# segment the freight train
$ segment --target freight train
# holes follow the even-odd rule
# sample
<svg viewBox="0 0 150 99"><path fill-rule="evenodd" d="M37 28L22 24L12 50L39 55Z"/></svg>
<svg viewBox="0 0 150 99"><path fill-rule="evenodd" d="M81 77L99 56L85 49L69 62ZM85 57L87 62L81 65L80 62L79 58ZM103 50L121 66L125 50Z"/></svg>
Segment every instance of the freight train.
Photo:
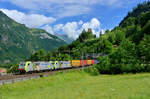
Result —
<svg viewBox="0 0 150 99"><path fill-rule="evenodd" d="M88 66L98 63L98 61L96 60L73 60L69 61L53 61L45 62L47 61L33 62L29 61L25 62L20 62L19 67L19 69L20 73L31 72L39 71L52 70L63 69L68 68L72 68L84 66Z"/></svg>

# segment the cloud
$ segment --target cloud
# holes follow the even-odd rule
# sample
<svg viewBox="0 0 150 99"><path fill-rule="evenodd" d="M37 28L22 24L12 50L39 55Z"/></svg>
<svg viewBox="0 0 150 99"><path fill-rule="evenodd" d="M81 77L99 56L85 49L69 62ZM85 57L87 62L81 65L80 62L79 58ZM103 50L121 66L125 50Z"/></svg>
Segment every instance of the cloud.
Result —
<svg viewBox="0 0 150 99"><path fill-rule="evenodd" d="M22 12L20 12L16 10L1 9L0 10L2 11L8 16L13 19L19 23L25 24L26 26L31 27L39 27L45 24L50 24L56 21L56 19L52 17L48 17L43 15L37 14L26 14Z"/></svg>
<svg viewBox="0 0 150 99"><path fill-rule="evenodd" d="M78 30L78 26L77 22L68 22L67 25L66 23L62 29L63 32L70 38L76 39L78 36L78 32L77 28Z"/></svg>
<svg viewBox="0 0 150 99"><path fill-rule="evenodd" d="M74 40L78 38L84 28L87 32L88 28L91 28L93 30L93 34L94 34L98 37L101 30L103 34L104 32L103 28L102 30L101 28L101 24L99 20L95 18L92 18L91 21L87 22L84 23L81 19L79 22L67 22L67 23L63 25L64 24L58 24L55 26L53 27L55 27L54 30L61 31L65 34L70 38L74 39ZM55 30L56 27L60 27L56 29Z"/></svg>
<svg viewBox="0 0 150 99"><path fill-rule="evenodd" d="M83 30L84 28L87 32L88 28L91 28L93 30L93 34L96 34L94 35L99 36L100 26L101 25L99 20L95 18L91 19L91 21L83 24L82 27Z"/></svg>
<svg viewBox="0 0 150 99"><path fill-rule="evenodd" d="M13 4L22 8L30 10L32 12L36 12L38 11L51 13L53 15L58 17L75 16L83 14L87 14L91 12L94 8L95 6L99 6L103 5L101 6L117 7L126 6L124 5L128 4L128 0L62 0L64 1L56 0L0 0L4 2L9 2Z"/></svg>
<svg viewBox="0 0 150 99"><path fill-rule="evenodd" d="M83 23L83 21L81 20L77 23L80 25L84 24Z"/></svg>
<svg viewBox="0 0 150 99"><path fill-rule="evenodd" d="M54 32L51 26L50 25L46 25L41 28L47 31L47 32L54 35Z"/></svg>
<svg viewBox="0 0 150 99"><path fill-rule="evenodd" d="M63 24L58 24L54 26L54 31L57 32L61 29L63 28Z"/></svg>
<svg viewBox="0 0 150 99"><path fill-rule="evenodd" d="M74 16L85 14L89 13L91 10L88 6L74 5L69 5L67 6L66 6L58 8L57 8L56 12L58 13L56 13L52 11L51 13L52 13L58 17L61 18L63 17Z"/></svg>
<svg viewBox="0 0 150 99"><path fill-rule="evenodd" d="M94 18L91 20L91 21L83 24L82 27L83 28L87 30L89 28L95 29L100 28L100 23L98 19Z"/></svg>

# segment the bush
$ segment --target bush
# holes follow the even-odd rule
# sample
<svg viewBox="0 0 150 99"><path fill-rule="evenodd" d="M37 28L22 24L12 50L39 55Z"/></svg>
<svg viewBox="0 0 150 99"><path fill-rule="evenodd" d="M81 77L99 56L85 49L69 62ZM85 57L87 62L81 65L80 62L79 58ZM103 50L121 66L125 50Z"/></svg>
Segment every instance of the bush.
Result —
<svg viewBox="0 0 150 99"><path fill-rule="evenodd" d="M95 66L91 68L86 68L84 71L88 73L89 73L89 74L94 76L99 75L99 71L98 70Z"/></svg>
<svg viewBox="0 0 150 99"><path fill-rule="evenodd" d="M42 73L41 72L40 77L44 77L44 74Z"/></svg>
<svg viewBox="0 0 150 99"><path fill-rule="evenodd" d="M114 64L106 65L98 64L97 63L96 68L99 72L99 73L104 74L116 74L129 73L133 73L146 72L150 72L150 66L146 65L148 66L143 66L140 64Z"/></svg>
<svg viewBox="0 0 150 99"><path fill-rule="evenodd" d="M150 64L146 64L144 65L146 72L150 72Z"/></svg>
<svg viewBox="0 0 150 99"><path fill-rule="evenodd" d="M134 73L145 72L145 70L144 66L143 66L140 64L134 64L136 65L132 66L132 73Z"/></svg>
<svg viewBox="0 0 150 99"><path fill-rule="evenodd" d="M99 62L99 63L94 66L98 69L99 73L103 73L102 74L104 73L109 74L110 72L110 67L111 63L110 65L110 60L108 56L103 56L98 58Z"/></svg>
<svg viewBox="0 0 150 99"><path fill-rule="evenodd" d="M110 73L113 74L118 74L122 73L121 68L121 64L114 64L110 65Z"/></svg>
<svg viewBox="0 0 150 99"><path fill-rule="evenodd" d="M9 66L11 68L8 69L8 73L15 73L19 72L18 67L19 69L19 65L18 64L14 64Z"/></svg>
<svg viewBox="0 0 150 99"><path fill-rule="evenodd" d="M116 50L106 56L102 56L98 58L99 62L99 63L95 65L96 69L100 72L98 73L105 74L113 74L130 73L136 73L150 71L150 66L146 66L141 64L143 62L139 60L137 55L137 50L135 44L128 40L124 40Z"/></svg>
<svg viewBox="0 0 150 99"><path fill-rule="evenodd" d="M123 64L122 63L121 68L122 73L130 73L132 70L131 64Z"/></svg>

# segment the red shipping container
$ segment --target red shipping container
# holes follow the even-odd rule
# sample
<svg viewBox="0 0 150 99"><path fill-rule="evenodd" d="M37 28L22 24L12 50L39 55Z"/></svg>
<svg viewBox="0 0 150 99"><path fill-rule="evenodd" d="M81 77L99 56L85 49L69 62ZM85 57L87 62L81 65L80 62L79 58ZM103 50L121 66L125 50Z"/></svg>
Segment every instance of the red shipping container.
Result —
<svg viewBox="0 0 150 99"><path fill-rule="evenodd" d="M95 64L95 60L91 60L92 64Z"/></svg>
<svg viewBox="0 0 150 99"><path fill-rule="evenodd" d="M87 60L81 60L80 63L81 66L86 66L87 64Z"/></svg>

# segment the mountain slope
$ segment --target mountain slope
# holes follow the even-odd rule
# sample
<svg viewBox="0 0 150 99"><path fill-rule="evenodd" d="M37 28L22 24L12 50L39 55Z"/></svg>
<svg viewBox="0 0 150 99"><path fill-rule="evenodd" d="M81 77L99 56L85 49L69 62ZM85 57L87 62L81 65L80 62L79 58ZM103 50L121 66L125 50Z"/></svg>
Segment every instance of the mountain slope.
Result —
<svg viewBox="0 0 150 99"><path fill-rule="evenodd" d="M69 44L72 43L73 39L69 38L67 35L63 34L54 34L63 40L67 43Z"/></svg>
<svg viewBox="0 0 150 99"><path fill-rule="evenodd" d="M56 36L52 35L41 29L27 28L25 25L21 24L18 23L11 19L2 12L0 10L0 64L6 63L10 63L8 62L14 63L28 58L31 54L32 53L40 49L45 49L43 50L49 51L54 49L62 45L66 44L65 42Z"/></svg>
<svg viewBox="0 0 150 99"><path fill-rule="evenodd" d="M125 25L125 21L130 21L131 18L137 18L138 15L139 17L139 15L148 11L150 11L150 2L148 1L147 3L146 1L141 4L138 4L137 7L133 8L133 11L132 12L128 12L128 15L121 21L119 26L123 27L123 26L127 26L127 24ZM136 22L135 20L134 22Z"/></svg>

